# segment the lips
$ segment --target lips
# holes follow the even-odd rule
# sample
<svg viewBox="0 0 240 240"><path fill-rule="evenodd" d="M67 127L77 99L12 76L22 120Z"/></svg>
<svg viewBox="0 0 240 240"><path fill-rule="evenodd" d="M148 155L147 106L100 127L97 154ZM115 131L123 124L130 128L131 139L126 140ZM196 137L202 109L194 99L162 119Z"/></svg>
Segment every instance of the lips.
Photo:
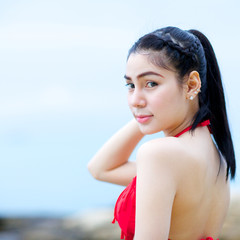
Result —
<svg viewBox="0 0 240 240"><path fill-rule="evenodd" d="M140 123L146 123L154 116L152 115L135 115L136 120Z"/></svg>

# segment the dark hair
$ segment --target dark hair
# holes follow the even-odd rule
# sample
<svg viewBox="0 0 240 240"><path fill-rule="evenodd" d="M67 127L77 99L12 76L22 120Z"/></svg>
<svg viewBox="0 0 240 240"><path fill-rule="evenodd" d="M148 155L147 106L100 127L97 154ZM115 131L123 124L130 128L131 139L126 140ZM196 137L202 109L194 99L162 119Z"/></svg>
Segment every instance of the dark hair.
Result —
<svg viewBox="0 0 240 240"><path fill-rule="evenodd" d="M236 167L234 149L228 121L227 117L224 94L220 71L214 51L209 41L204 34L196 30L190 30L186 31L175 27L165 27L167 28L162 28L141 37L132 47L129 51L128 57L133 53L147 53L150 59L155 65L169 69L173 68L177 73L178 79L182 85L184 76L188 75L191 71L195 70L199 73L201 81L201 91L199 94L199 109L194 117L192 125L192 132L200 122L209 119L211 124L211 131L218 148L220 152L224 157L227 163L226 179L228 179L229 172L230 172L232 180L235 176Z"/></svg>

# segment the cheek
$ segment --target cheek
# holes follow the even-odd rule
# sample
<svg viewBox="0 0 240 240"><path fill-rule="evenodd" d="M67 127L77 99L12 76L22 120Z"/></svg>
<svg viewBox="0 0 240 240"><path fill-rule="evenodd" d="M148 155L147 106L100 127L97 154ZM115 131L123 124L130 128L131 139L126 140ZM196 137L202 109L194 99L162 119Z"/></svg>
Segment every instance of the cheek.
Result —
<svg viewBox="0 0 240 240"><path fill-rule="evenodd" d="M134 108L131 103L132 102L130 94L127 95L127 100L128 106L131 112L133 113L133 108Z"/></svg>
<svg viewBox="0 0 240 240"><path fill-rule="evenodd" d="M167 88L165 89L151 97L151 107L156 111L161 111L161 113L168 113L172 111L176 111L179 107L180 108L182 100L182 96L179 92L178 89L170 88L172 89Z"/></svg>
<svg viewBox="0 0 240 240"><path fill-rule="evenodd" d="M130 96L128 92L127 98L127 102L130 109L131 107L130 100Z"/></svg>
<svg viewBox="0 0 240 240"><path fill-rule="evenodd" d="M173 98L172 94L167 91L163 89L163 90L156 93L149 97L149 103L151 103L151 106L155 109L159 109L159 110L169 106L169 104L171 104L173 100Z"/></svg>

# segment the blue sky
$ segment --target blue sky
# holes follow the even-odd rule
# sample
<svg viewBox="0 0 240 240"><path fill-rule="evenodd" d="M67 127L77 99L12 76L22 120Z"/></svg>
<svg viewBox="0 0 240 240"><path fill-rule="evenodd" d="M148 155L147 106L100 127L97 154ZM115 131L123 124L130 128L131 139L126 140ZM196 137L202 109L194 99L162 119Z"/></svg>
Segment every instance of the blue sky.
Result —
<svg viewBox="0 0 240 240"><path fill-rule="evenodd" d="M238 0L222 1L157 1L117 0L113 1L49 0L36 1L25 0L15 1L0 1L0 161L2 172L0 176L0 188L3 198L0 199L0 214L68 213L88 208L113 204L122 188L109 184L96 182L89 175L86 169L87 162L106 139L131 118L127 105L123 78L127 52L132 43L140 36L157 28L171 25L186 29L195 28L205 33L212 43L220 65L226 92L227 106L238 160L240 155L240 126L240 104L238 92L240 87L238 74L240 49L239 13L240 5ZM240 186L239 177L233 187Z"/></svg>

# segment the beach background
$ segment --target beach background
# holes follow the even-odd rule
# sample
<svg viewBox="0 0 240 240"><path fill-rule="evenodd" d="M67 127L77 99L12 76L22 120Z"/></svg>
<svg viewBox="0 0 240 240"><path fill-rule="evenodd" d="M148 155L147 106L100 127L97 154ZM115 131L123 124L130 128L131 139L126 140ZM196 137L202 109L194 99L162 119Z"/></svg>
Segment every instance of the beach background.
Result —
<svg viewBox="0 0 240 240"><path fill-rule="evenodd" d="M0 0L0 164L1 168L0 181L0 232L0 240L12 240L29 239L9 232L13 229L27 229L28 219L33 224L35 219L40 232L46 232L46 226L52 226L44 220L51 218L56 226L62 226L62 220L71 219L78 221L83 215L86 223L88 218L98 223L108 222L100 216L109 216L117 198L123 187L96 181L89 174L86 167L89 160L107 139L117 130L132 118L127 106L125 85L123 80L127 53L132 44L142 35L155 29L167 26L175 26L185 29L197 29L206 34L213 46L219 62L224 84L227 106L236 154L237 164L239 164L240 150L240 103L239 96L240 82L239 78L240 34L239 26L240 22L240 2L236 0L201 1L117 0L88 1L78 0L12 0L6 1ZM239 168L235 180L231 184L231 191L234 199L238 198L240 190ZM88 228L84 224L77 236L88 236L83 232ZM91 217L92 212L98 213L99 218ZM77 225L73 221L70 225L75 229ZM41 235L40 240L51 239ZM163 136L159 135L146 137L145 142L148 138ZM114 239L106 236L100 239ZM69 234L64 238L70 240ZM236 216L239 211L233 211Z"/></svg>

